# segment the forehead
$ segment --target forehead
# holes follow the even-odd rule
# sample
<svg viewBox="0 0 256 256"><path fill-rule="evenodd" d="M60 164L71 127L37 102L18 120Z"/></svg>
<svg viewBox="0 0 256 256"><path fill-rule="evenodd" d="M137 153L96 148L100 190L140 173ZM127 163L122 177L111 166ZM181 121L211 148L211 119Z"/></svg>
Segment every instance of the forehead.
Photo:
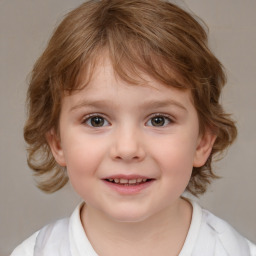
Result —
<svg viewBox="0 0 256 256"><path fill-rule="evenodd" d="M158 106L166 104L171 102L181 106L178 102L182 102L182 105L192 105L191 94L189 89L178 89L172 86L163 84L147 74L142 72L138 73L138 76L133 79L136 79L136 84L123 80L114 69L112 64L109 58L105 57L100 59L95 66L92 73L89 81L88 81L86 72L81 74L80 78L81 88L78 90L72 93L71 98L69 96L69 100L83 103L86 101L91 103L94 102L104 102L108 101L120 105L129 104L131 100L133 102L152 104Z"/></svg>
<svg viewBox="0 0 256 256"><path fill-rule="evenodd" d="M84 89L89 92L90 90L99 91L105 90L106 92L112 90L116 90L116 92L120 91L120 88L124 87L128 90L133 91L143 90L153 94L153 93L160 94L166 91L172 87L163 84L155 79L147 73L137 71L137 75L135 74L129 74L129 72L127 69L127 75L131 77L134 81L133 83L124 79L119 74L114 68L109 58L105 58L98 62L92 74L90 81ZM180 90L177 89L177 91L182 91Z"/></svg>
<svg viewBox="0 0 256 256"><path fill-rule="evenodd" d="M74 90L85 87L100 73L110 74L118 80L122 80L131 85L148 85L153 81L159 84L167 85L182 90L190 89L194 88L190 80L187 80L186 75L179 71L177 67L173 65L171 60L162 56L158 55L153 52L148 53L146 57L150 59L150 64L144 58L142 53L136 53L137 59L132 58L135 53L126 52L127 55L131 54L130 59L125 56L116 54L111 51L108 46L98 46L87 57L82 60L82 64L79 65L78 75L74 81L66 87L67 91L71 92Z"/></svg>

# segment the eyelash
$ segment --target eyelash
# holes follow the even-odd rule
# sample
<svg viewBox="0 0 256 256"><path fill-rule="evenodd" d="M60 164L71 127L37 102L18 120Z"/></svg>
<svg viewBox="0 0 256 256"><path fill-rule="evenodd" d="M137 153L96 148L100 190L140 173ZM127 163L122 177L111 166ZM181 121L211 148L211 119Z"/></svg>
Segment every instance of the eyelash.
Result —
<svg viewBox="0 0 256 256"><path fill-rule="evenodd" d="M164 127L172 123L174 123L173 118L172 118L168 115L166 114L158 113L156 114L152 114L154 115L150 116L150 118L146 123L146 124L150 122L152 123L153 118L157 118L158 117L163 118L165 123L163 124L165 125L161 125L157 126L159 125L154 126L154 125L150 125L148 126L157 127ZM167 120L167 125L166 123Z"/></svg>
<svg viewBox="0 0 256 256"><path fill-rule="evenodd" d="M102 114L94 113L96 114L92 114L88 115L83 119L82 124L85 124L91 127L95 128L99 128L107 126L111 125L110 124L110 123ZM157 113L158 114L153 114L145 124L148 126L157 127L164 127L168 125L169 124L174 122L172 118L169 115ZM152 122L154 118L163 118L164 122L164 124L162 125L153 125ZM92 118L97 118L101 119L102 122L103 120L103 125L96 126L92 125ZM151 122L151 125L149 125L149 122ZM100 121L99 119L98 121ZM166 123L167 121L167 125Z"/></svg>
<svg viewBox="0 0 256 256"><path fill-rule="evenodd" d="M101 114L96 113L94 114L90 114L85 117L82 122L82 124L85 124L91 127L98 128L104 127L110 124L105 117ZM91 124L88 123L93 120L91 119L93 118L97 118L95 117L102 119L104 123L104 125L107 121L107 125L99 126L94 126Z"/></svg>

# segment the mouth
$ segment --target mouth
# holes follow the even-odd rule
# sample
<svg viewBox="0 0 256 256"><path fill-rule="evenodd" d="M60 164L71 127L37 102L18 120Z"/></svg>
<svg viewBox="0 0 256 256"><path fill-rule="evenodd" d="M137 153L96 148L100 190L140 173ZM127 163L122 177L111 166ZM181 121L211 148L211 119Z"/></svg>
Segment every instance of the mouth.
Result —
<svg viewBox="0 0 256 256"><path fill-rule="evenodd" d="M117 175L106 177L103 180L106 185L112 190L122 195L134 195L138 194L152 186L152 185L156 179L155 179L148 177L136 175L124 175L120 174L122 175Z"/></svg>
<svg viewBox="0 0 256 256"><path fill-rule="evenodd" d="M126 186L135 186L150 182L151 181L154 179L142 178L135 178L131 179L119 178L108 178L110 179L105 179L105 181L110 183Z"/></svg>

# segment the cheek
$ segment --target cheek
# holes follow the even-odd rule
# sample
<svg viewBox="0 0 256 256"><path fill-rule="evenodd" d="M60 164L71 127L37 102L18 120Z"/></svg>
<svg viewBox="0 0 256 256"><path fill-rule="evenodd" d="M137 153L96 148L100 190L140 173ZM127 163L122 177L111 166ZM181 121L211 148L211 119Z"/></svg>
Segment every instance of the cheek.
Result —
<svg viewBox="0 0 256 256"><path fill-rule="evenodd" d="M191 160L185 159L180 155L176 154L165 158L165 161L162 161L162 167L161 165L162 170L162 174L164 178L167 178L168 182L173 184L174 187L181 187L181 190L184 186L186 187L188 182L189 182L192 172L193 167L192 162Z"/></svg>
<svg viewBox="0 0 256 256"><path fill-rule="evenodd" d="M161 162L162 164L160 168L161 168L161 173L163 182L166 189L170 198L174 197L180 197L181 195L185 190L190 180L192 172L193 167L192 160L191 158L187 158L184 151L180 153L175 150L176 151L170 151L169 154L170 155L164 154Z"/></svg>
<svg viewBox="0 0 256 256"><path fill-rule="evenodd" d="M83 182L83 177L91 175L97 171L98 166L104 157L104 150L102 145L99 145L94 139L93 141L89 138L84 138L77 140L73 139L68 143L68 147L64 147L65 149L64 154L70 179L75 178Z"/></svg>
<svg viewBox="0 0 256 256"><path fill-rule="evenodd" d="M97 179L97 171L102 158L101 152L92 146L86 146L87 144L82 146L82 145L69 148L66 152L67 160L67 171L69 178L71 184L73 188L84 200L88 200L94 189L93 184L95 184L95 179Z"/></svg>
<svg viewBox="0 0 256 256"><path fill-rule="evenodd" d="M166 168L163 169L168 169L168 166L172 171L180 173L180 171L188 169L190 171L193 167L193 162L196 151L196 140L191 140L188 136L187 138L183 136L182 138L176 137L163 140L154 147L154 152L153 154L158 162Z"/></svg>
<svg viewBox="0 0 256 256"><path fill-rule="evenodd" d="M179 193L183 193L190 179L193 167L193 162L195 154L196 146L196 142L185 137L179 138L175 137L170 139L161 141L158 146L154 147L154 160L160 168L162 177L163 177L166 186L170 189L175 188Z"/></svg>

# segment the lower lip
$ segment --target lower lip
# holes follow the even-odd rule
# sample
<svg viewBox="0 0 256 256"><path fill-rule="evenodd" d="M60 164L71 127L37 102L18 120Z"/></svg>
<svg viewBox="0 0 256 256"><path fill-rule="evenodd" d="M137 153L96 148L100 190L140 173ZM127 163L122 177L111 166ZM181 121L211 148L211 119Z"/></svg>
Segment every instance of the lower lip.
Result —
<svg viewBox="0 0 256 256"><path fill-rule="evenodd" d="M155 180L151 180L147 182L138 184L139 185L123 185L110 182L103 180L104 182L107 186L121 194L126 195L132 195L140 193L143 190L151 186L154 181Z"/></svg>

